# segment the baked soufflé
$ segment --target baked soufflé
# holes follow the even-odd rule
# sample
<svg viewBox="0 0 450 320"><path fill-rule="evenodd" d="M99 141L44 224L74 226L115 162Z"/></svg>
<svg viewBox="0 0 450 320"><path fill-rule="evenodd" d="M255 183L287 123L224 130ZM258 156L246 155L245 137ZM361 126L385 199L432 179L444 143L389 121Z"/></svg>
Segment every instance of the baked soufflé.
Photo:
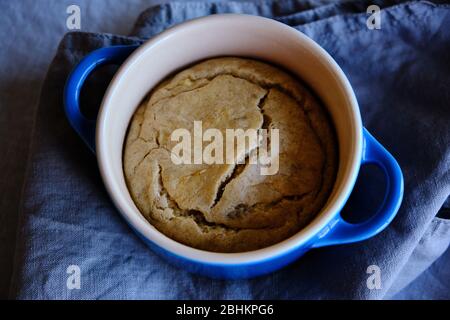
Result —
<svg viewBox="0 0 450 320"><path fill-rule="evenodd" d="M292 236L308 224L320 211L328 199L335 180L338 163L337 143L334 128L324 109L313 95L295 77L272 65L251 59L224 57L203 61L173 75L155 87L137 109L131 121L125 142L123 158L125 177L131 195L137 207L150 223L167 236L190 247L217 252L244 252L269 246ZM194 135L194 121L201 121L203 132L209 128L219 129L225 138L225 129L279 129L279 168L277 173L272 175L261 175L262 164L250 164L250 155L260 149L259 140L246 151L242 148L236 148L236 159L240 158L242 163L205 164L177 164L170 158L177 141L172 141L171 135L177 128L185 128Z"/></svg>

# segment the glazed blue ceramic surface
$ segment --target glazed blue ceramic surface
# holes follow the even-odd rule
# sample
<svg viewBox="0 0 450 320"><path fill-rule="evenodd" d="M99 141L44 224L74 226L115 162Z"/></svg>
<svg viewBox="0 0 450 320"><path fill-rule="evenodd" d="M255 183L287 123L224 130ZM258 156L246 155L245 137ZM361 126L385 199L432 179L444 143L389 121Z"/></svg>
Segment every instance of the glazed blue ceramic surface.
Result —
<svg viewBox="0 0 450 320"><path fill-rule="evenodd" d="M238 263L234 264L206 263L186 258L173 253L157 245L141 234L131 226L144 242L156 252L174 264L189 271L215 278L230 279L247 278L266 274L279 269L297 259L310 249L325 246L349 243L365 240L379 233L393 220L400 206L403 194L403 178L401 170L397 162L387 150L364 128L362 133L363 141L363 147L360 165L374 164L384 172L386 179L386 189L384 198L377 213L367 221L353 225L343 220L339 211L335 212L332 220L319 232L300 243L289 252L278 255L274 255L267 259L247 264ZM76 67L67 80L64 96L65 112L71 125L91 150L95 153L95 137L96 121L87 119L80 111L79 104L80 92L85 81L91 72L101 65L108 64L121 64L138 46L115 46L100 49L93 52L84 58Z"/></svg>

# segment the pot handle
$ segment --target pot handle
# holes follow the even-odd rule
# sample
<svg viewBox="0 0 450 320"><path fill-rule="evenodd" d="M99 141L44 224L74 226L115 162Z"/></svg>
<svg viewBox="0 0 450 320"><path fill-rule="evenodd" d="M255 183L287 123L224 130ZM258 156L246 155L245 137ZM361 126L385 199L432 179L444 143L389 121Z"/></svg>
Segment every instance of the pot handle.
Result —
<svg viewBox="0 0 450 320"><path fill-rule="evenodd" d="M85 81L88 77L97 67L108 64L120 64L139 46L133 45L124 45L122 46L114 46L98 49L90 53L81 60L75 67L67 79L64 91L64 103L66 116L70 124L86 144L91 151L95 153L95 131L96 121L85 117L80 111L79 104L80 93Z"/></svg>
<svg viewBox="0 0 450 320"><path fill-rule="evenodd" d="M347 223L340 214L332 227L328 226L319 234L319 239L311 246L314 248L332 245L350 243L361 241L376 235L384 229L394 218L400 206L403 196L404 185L402 172L397 162L389 152L363 127L363 140L362 165L369 164L373 164L379 167L384 173L386 177L386 189L384 199L379 209L375 215L366 221L359 223Z"/></svg>

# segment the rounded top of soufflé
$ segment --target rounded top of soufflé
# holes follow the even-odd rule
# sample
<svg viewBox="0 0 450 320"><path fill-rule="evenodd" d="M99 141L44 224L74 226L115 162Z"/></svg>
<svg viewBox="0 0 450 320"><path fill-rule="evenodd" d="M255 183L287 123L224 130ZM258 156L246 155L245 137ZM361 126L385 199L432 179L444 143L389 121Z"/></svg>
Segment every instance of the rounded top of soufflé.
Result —
<svg viewBox="0 0 450 320"><path fill-rule="evenodd" d="M140 105L132 118L125 142L123 159L125 176L130 193L137 207L150 223L167 236L190 247L217 252L240 252L254 250L275 244L295 234L313 219L325 204L334 184L337 168L337 144L334 129L324 109L313 95L295 78L277 67L251 59L224 57L203 61L169 77L156 87ZM218 129L223 137L223 162L214 163L176 162L173 157L174 149L182 140L174 140L172 135L175 130L182 128L191 134L191 160L194 153L195 126L200 124L203 134L209 129ZM227 129L255 129L258 133L267 128L266 139L246 140L247 145L237 145L233 148L235 161L226 161L226 133ZM250 160L258 154L265 140L266 151L270 154L272 144L270 129L278 129L278 161L276 173L262 174L263 170L269 164ZM199 143L203 153L211 142L204 139Z"/></svg>

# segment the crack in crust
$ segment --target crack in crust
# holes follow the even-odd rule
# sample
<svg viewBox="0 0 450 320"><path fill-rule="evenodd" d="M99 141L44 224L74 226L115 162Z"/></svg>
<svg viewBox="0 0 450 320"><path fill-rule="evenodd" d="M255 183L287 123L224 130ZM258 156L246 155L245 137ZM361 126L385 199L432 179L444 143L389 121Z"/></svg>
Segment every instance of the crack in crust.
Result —
<svg viewBox="0 0 450 320"><path fill-rule="evenodd" d="M182 210L177 204L175 200L171 198L171 197L164 186L161 173L162 169L158 163L158 179L159 193L160 197L168 199L168 207L159 207L160 210L164 210L168 208L172 209L174 216L179 217L183 217L190 216L196 221L199 226L205 227L204 230L206 230L209 228L220 228L224 229L228 231L234 231L238 232L241 228L232 228L222 224L212 223L207 221L201 212L196 210ZM269 203L258 203L251 206L247 206L244 204L239 205L231 212L227 215L236 215L239 210L244 207L248 210L249 209L254 208L258 206L266 206L275 205L285 200L297 200L303 197L303 195L298 196L287 196L280 199L276 201ZM265 228L245 228L254 230L263 229L267 229Z"/></svg>

